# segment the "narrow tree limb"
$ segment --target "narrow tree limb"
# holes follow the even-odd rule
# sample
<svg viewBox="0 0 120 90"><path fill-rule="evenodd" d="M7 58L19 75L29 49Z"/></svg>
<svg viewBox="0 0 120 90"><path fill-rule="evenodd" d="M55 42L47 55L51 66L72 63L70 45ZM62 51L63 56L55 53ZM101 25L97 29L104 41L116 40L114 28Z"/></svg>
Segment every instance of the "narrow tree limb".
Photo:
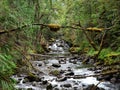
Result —
<svg viewBox="0 0 120 90"><path fill-rule="evenodd" d="M82 27L80 23L80 20L78 25L81 29L85 35L88 41L95 50L96 52L98 50L95 44L88 34L87 34L86 30L88 29Z"/></svg>
<svg viewBox="0 0 120 90"><path fill-rule="evenodd" d="M47 27L49 25L45 24L27 24L29 25L25 25L15 28L16 29L6 30L2 30L1 29L0 34L3 34L15 31L19 30L32 25L38 25L36 26L40 25L38 26L43 26Z"/></svg>
<svg viewBox="0 0 120 90"><path fill-rule="evenodd" d="M15 28L16 29L6 30L1 30L0 33L1 34L12 32L18 30L19 30L28 26L29 25L23 25L23 26Z"/></svg>
<svg viewBox="0 0 120 90"><path fill-rule="evenodd" d="M86 29L82 29L82 30L85 35L87 39L91 45L95 50L96 52L98 50L95 44L91 38L90 38L85 30Z"/></svg>
<svg viewBox="0 0 120 90"><path fill-rule="evenodd" d="M101 53L103 46L102 48L104 40L107 30L106 32L106 29L103 33L101 41L99 50L97 54L95 56L95 60L97 60L100 53Z"/></svg>

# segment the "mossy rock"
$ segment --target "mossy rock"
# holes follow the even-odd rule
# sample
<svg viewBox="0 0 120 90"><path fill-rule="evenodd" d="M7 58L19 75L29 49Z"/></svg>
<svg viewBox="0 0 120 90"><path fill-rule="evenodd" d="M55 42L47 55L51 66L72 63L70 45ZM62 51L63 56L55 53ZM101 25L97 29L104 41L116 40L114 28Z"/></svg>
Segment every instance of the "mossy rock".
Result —
<svg viewBox="0 0 120 90"><path fill-rule="evenodd" d="M60 74L60 71L58 70L53 70L49 73L51 74L55 76L56 76Z"/></svg>
<svg viewBox="0 0 120 90"><path fill-rule="evenodd" d="M70 53L76 54L80 52L81 52L81 48L79 47L72 47L69 49Z"/></svg>
<svg viewBox="0 0 120 90"><path fill-rule="evenodd" d="M30 81L30 82L37 81L37 82L41 81L41 78L36 75L32 73L28 73L30 74L26 77L24 77Z"/></svg>

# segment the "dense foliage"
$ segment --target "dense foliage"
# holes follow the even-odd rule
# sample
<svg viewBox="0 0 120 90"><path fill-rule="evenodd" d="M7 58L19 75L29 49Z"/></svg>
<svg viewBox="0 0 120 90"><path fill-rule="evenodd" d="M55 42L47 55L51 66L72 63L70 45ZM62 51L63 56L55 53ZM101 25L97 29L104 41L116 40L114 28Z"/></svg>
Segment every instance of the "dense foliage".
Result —
<svg viewBox="0 0 120 90"><path fill-rule="evenodd" d="M88 55L93 56L100 51L98 58L101 59L113 61L112 55L113 56L117 57L113 59L115 59L119 60L120 58L120 46L119 48L120 42L120 0L0 0L0 7L1 5L0 11L0 87L4 90L13 90L13 86L14 82L10 77L14 72L14 70L16 67L18 60L22 59L23 55L27 55L29 53L44 53L46 49L46 47L49 43L49 40L55 38L61 38L65 40L70 43L71 43L72 47L71 50L75 50L77 52L86 52ZM35 26L31 25L36 23L47 24L53 23L58 24L64 26L68 26L79 27L80 26L84 28L94 27L101 28L109 28L109 30L101 31L103 32L89 31L85 31L90 39L92 40L98 49L99 50L94 50L87 38L83 30L79 29L67 28L61 28L57 33L55 32L51 32L48 28L41 25L42 26L37 25ZM1 33L3 31L8 31L16 28L18 29L17 30L7 33ZM102 37L105 32L105 36L103 39L102 45L101 46ZM25 25L30 25L23 28L18 28L24 26ZM12 89L7 89L10 87Z"/></svg>

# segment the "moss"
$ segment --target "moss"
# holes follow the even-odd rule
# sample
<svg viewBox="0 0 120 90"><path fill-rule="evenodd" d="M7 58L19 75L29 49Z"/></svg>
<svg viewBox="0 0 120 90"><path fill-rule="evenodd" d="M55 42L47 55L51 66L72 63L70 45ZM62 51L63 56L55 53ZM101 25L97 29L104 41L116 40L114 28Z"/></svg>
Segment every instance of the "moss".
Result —
<svg viewBox="0 0 120 90"><path fill-rule="evenodd" d="M55 31L55 32L59 30L61 26L57 24L48 24L48 28L49 27L51 31Z"/></svg>
<svg viewBox="0 0 120 90"><path fill-rule="evenodd" d="M49 73L55 76L59 75L60 73L60 71L58 70L54 70Z"/></svg>
<svg viewBox="0 0 120 90"><path fill-rule="evenodd" d="M81 52L81 48L79 47L72 47L68 50L72 53L75 54L76 53L80 53Z"/></svg>

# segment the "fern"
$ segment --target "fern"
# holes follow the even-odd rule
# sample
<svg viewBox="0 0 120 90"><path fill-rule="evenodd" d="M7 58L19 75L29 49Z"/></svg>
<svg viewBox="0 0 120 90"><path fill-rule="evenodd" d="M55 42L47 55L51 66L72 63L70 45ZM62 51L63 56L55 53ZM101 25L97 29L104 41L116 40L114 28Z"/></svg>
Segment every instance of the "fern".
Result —
<svg viewBox="0 0 120 90"><path fill-rule="evenodd" d="M13 73L13 69L16 67L14 63L14 62L11 61L12 57L8 55L0 54L0 87L4 90L14 90L14 82L15 84L14 80L10 78Z"/></svg>

